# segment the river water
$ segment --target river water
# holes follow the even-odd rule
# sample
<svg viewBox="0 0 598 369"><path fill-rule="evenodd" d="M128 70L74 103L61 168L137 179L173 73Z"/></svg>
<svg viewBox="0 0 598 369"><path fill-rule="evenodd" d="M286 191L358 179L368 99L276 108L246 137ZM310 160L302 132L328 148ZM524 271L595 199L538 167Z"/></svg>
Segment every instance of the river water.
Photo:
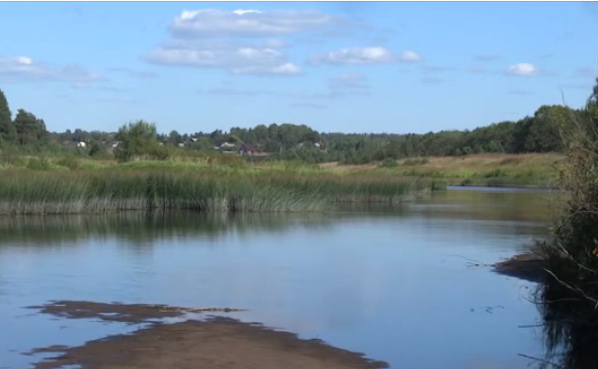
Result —
<svg viewBox="0 0 598 369"><path fill-rule="evenodd" d="M517 354L543 356L541 331L518 326L537 324L539 317L536 307L527 300L535 284L496 274L481 264L492 263L526 250L534 239L546 233L549 192L454 188L429 198L394 207L346 207L333 213L312 215L227 215L201 216L195 213L160 215L127 214L105 217L25 217L0 219L0 368L25 369L41 357L21 354L33 348L54 345L79 345L88 340L133 329L122 324L52 318L24 308L54 300L89 300L98 302L159 303L190 307L225 307L250 309L234 317L295 332L306 338L320 338L338 347L361 352L372 358L389 362L394 369L526 369L531 362Z"/></svg>

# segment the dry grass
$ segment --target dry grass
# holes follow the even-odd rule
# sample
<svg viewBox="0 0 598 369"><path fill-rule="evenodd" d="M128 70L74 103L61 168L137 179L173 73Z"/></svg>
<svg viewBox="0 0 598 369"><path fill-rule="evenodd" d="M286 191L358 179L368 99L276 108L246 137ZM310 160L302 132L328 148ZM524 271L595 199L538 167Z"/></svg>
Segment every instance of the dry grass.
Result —
<svg viewBox="0 0 598 369"><path fill-rule="evenodd" d="M565 160L565 155L554 153L547 153L543 154L480 154L461 157L445 157L413 158L398 160L395 168L378 168L376 164L362 165L340 165L336 163L328 163L320 166L325 169L342 173L350 173L374 170L381 171L407 177L420 177L444 179L452 184L512 185L548 185L558 179L559 167Z"/></svg>

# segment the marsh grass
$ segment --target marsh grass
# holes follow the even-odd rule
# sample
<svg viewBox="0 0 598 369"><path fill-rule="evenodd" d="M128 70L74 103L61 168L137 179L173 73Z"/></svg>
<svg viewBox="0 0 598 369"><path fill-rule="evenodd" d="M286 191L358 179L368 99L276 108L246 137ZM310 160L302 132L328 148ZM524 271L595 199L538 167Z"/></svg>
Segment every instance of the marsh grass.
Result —
<svg viewBox="0 0 598 369"><path fill-rule="evenodd" d="M443 189L443 184L436 181L407 180L385 175L368 176L332 174L320 171L308 172L284 170L262 170L231 167L150 168L138 167L130 168L66 171L44 171L22 170L4 171L0 180L0 214L8 215L29 214L77 214L143 210L147 211L184 209L205 212L291 212L328 210L335 202L399 202L429 191Z"/></svg>

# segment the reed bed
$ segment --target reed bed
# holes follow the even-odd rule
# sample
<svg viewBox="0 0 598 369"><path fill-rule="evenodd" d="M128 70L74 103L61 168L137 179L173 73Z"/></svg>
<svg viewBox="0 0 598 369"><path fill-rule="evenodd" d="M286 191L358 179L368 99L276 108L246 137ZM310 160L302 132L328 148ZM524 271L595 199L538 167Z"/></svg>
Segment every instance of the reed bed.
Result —
<svg viewBox="0 0 598 369"><path fill-rule="evenodd" d="M356 176L327 173L306 173L287 171L257 171L204 168L196 168L187 170L143 170L119 169L63 172L20 170L2 172L0 179L0 215L66 214L92 214L136 210L152 211L185 209L206 212L291 212L324 211L337 202L399 202L423 193L444 188L438 181L407 180L385 175L373 176Z"/></svg>

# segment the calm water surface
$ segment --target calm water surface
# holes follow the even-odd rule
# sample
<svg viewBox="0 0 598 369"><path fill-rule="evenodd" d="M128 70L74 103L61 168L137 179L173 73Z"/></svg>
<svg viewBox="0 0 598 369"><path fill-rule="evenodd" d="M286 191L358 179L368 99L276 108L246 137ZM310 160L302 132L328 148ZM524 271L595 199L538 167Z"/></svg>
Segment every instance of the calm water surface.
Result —
<svg viewBox="0 0 598 369"><path fill-rule="evenodd" d="M525 250L534 238L545 235L548 192L455 189L399 207L349 207L327 215L296 215L202 216L192 213L173 216L151 216L136 214L107 217L0 218L0 368L26 368L39 358L20 354L32 348L57 344L78 345L87 340L134 329L121 324L47 318L23 307L60 299L136 303L159 303L195 307L227 307L251 309L235 317L299 333L302 337L323 339L336 346L365 353L372 358L388 361L394 369L498 369L527 368L530 361L517 355L542 356L542 336L537 330L517 328L538 322L537 309L526 300L534 284L495 274L485 267L471 267L469 259L490 264Z"/></svg>

